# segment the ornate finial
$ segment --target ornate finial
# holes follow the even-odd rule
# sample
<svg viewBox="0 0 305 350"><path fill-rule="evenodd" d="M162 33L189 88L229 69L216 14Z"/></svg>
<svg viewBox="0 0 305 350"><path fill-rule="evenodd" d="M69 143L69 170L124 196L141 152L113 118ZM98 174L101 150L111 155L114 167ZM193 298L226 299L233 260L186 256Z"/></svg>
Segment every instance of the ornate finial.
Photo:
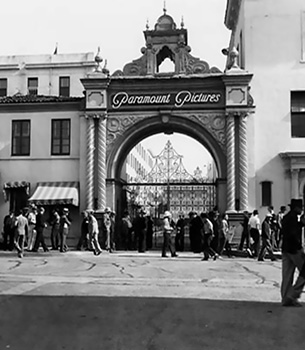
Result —
<svg viewBox="0 0 305 350"><path fill-rule="evenodd" d="M166 1L164 1L164 5L163 10L165 16L166 14L166 10L167 12L166 5Z"/></svg>
<svg viewBox="0 0 305 350"><path fill-rule="evenodd" d="M146 30L149 30L149 20L147 17L146 26Z"/></svg>
<svg viewBox="0 0 305 350"><path fill-rule="evenodd" d="M181 20L181 28L184 28L184 19L182 15Z"/></svg>
<svg viewBox="0 0 305 350"><path fill-rule="evenodd" d="M98 72L102 72L101 63L103 62L103 58L100 55L100 47L98 47L98 51L96 56L95 57L96 66L95 71Z"/></svg>
<svg viewBox="0 0 305 350"><path fill-rule="evenodd" d="M233 47L231 51L229 52L230 64L230 69L235 68L239 68L238 64L237 63L237 59L239 55L238 51L237 51L236 47Z"/></svg>
<svg viewBox="0 0 305 350"><path fill-rule="evenodd" d="M102 71L104 74L108 76L109 74L109 70L106 68L107 64L107 59L105 59L105 63L103 68Z"/></svg>

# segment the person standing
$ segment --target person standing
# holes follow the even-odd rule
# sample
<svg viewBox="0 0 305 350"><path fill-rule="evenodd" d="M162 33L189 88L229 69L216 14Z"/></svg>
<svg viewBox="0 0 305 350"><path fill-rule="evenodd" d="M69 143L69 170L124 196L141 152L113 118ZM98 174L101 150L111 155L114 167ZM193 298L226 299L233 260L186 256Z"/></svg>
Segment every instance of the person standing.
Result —
<svg viewBox="0 0 305 350"><path fill-rule="evenodd" d="M282 206L281 205L280 210L277 216L277 227L275 235L275 241L277 249L279 249L281 248L282 234L282 221L286 211L286 206Z"/></svg>
<svg viewBox="0 0 305 350"><path fill-rule="evenodd" d="M258 216L258 210L254 210L249 220L250 234L250 238L252 238L253 244L252 242L252 247L251 252L253 257L258 257L260 244L260 220Z"/></svg>
<svg viewBox="0 0 305 350"><path fill-rule="evenodd" d="M105 233L106 238L105 243L106 250L110 253L112 253L114 249L113 234L113 220L111 216L111 209L107 207L108 208L105 208L103 216L103 226Z"/></svg>
<svg viewBox="0 0 305 350"><path fill-rule="evenodd" d="M290 210L284 217L282 221L282 232L283 236L282 247L282 277L281 290L282 306L303 306L298 302L305 285L305 258L304 249L302 245L302 227L305 226L305 221L304 214L302 214L302 199L291 199ZM299 274L293 285L295 269L299 269Z"/></svg>
<svg viewBox="0 0 305 350"><path fill-rule="evenodd" d="M243 214L243 220L241 224L243 228L242 231L240 243L238 249L238 250L243 251L244 244L246 241L246 250L251 257L252 255L252 253L250 249L250 245L249 226L249 215L248 211L244 211Z"/></svg>
<svg viewBox="0 0 305 350"><path fill-rule="evenodd" d="M184 215L179 215L179 218L176 225L177 230L176 237L175 241L176 251L180 251L183 252L184 250L184 242L185 224Z"/></svg>
<svg viewBox="0 0 305 350"><path fill-rule="evenodd" d="M15 226L16 219L13 211L10 211L10 213L4 217L3 226L3 232L4 246L4 250L8 250L12 251L14 248L14 244Z"/></svg>
<svg viewBox="0 0 305 350"><path fill-rule="evenodd" d="M136 218L135 219L133 224L135 235L137 242L138 251L139 253L143 253L145 252L146 244L146 237L147 227L146 214L145 210L141 207Z"/></svg>
<svg viewBox="0 0 305 350"><path fill-rule="evenodd" d="M132 234L133 226L131 222L130 216L128 210L125 210L121 221L121 236L122 248L125 250L131 250L132 246Z"/></svg>
<svg viewBox="0 0 305 350"><path fill-rule="evenodd" d="M166 253L168 249L170 252L172 257L177 257L178 255L176 254L174 246L172 242L171 236L175 228L174 225L171 214L168 210L164 212L163 225L163 242L162 253L162 257L167 257Z"/></svg>
<svg viewBox="0 0 305 350"><path fill-rule="evenodd" d="M35 226L36 232L36 238L32 252L38 252L39 247L41 243L41 245L44 251L44 252L48 252L49 250L45 243L44 236L43 232L45 227L47 226L45 220L44 216L45 210L43 207L40 207L38 211L38 213L36 217L36 228Z"/></svg>
<svg viewBox="0 0 305 350"><path fill-rule="evenodd" d="M59 235L60 227L60 216L57 210L54 210L52 214L51 225L52 226L51 233L51 241L52 249L54 250L58 250L60 241L60 233Z"/></svg>
<svg viewBox="0 0 305 350"><path fill-rule="evenodd" d="M36 235L37 235L35 227L36 227L36 221L37 209L35 205L33 203L30 207L30 211L29 211L27 219L28 219L28 236L27 249L28 251L32 251L33 248L36 240Z"/></svg>
<svg viewBox="0 0 305 350"><path fill-rule="evenodd" d="M147 228L146 233L146 250L148 250L152 249L153 245L153 221L151 217L152 216L147 216L146 219L146 224Z"/></svg>
<svg viewBox="0 0 305 350"><path fill-rule="evenodd" d="M205 213L201 213L200 216L201 219L203 224L202 230L203 250L203 255L202 261L206 261L209 260L209 256L213 257L213 261L217 259L218 255L215 251L211 246L211 243L214 236L213 228L213 224L212 223L209 219L207 214Z"/></svg>
<svg viewBox="0 0 305 350"><path fill-rule="evenodd" d="M69 228L71 224L71 220L70 222L68 215L69 215L69 210L68 208L64 208L62 212L62 214L60 218L59 228L60 238L60 252L67 252L68 250L67 241L67 237L69 232Z"/></svg>
<svg viewBox="0 0 305 350"><path fill-rule="evenodd" d="M258 261L264 261L264 260L267 250L271 257L272 262L273 261L277 260L273 252L272 243L271 239L272 241L271 222L274 216L270 213L267 213L262 225L261 235L262 243L258 258Z"/></svg>
<svg viewBox="0 0 305 350"><path fill-rule="evenodd" d="M87 250L89 249L88 239L89 233L89 216L87 211L83 211L82 214L83 219L81 225L81 235L78 242L76 249L78 250L82 250L82 247Z"/></svg>
<svg viewBox="0 0 305 350"><path fill-rule="evenodd" d="M94 255L100 255L102 252L102 250L99 244L98 238L99 232L98 223L94 215L94 213L91 209L88 213L88 225L89 235L89 239L91 242Z"/></svg>
<svg viewBox="0 0 305 350"><path fill-rule="evenodd" d="M22 258L24 253L24 248L25 238L27 234L28 230L28 221L26 217L23 215L25 214L23 210L20 210L18 215L16 219L16 231L15 246L17 250L18 254L18 257Z"/></svg>

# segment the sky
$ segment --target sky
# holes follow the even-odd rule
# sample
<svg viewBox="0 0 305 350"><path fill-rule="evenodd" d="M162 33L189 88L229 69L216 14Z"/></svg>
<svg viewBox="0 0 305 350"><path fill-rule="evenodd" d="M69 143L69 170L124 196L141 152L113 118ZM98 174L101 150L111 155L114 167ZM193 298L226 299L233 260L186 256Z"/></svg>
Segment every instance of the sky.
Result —
<svg viewBox="0 0 305 350"><path fill-rule="evenodd" d="M100 47L102 59L107 59L107 67L111 73L118 69L123 69L124 65L141 56L140 50L145 44L143 32L148 22L149 29L153 29L157 19L163 14L164 0L50 0L17 0L11 1L3 0L1 6L0 32L2 33L0 41L0 56L13 55L52 54L58 42L58 53L74 53L97 52L98 47ZM191 54L222 70L225 66L225 58L220 50L228 46L230 36L230 32L224 25L225 12L227 0L166 0L165 5L168 14L172 17L179 28L183 17L184 28L188 30L188 44L192 49ZM195 150L187 140L189 146L184 148L185 160L190 159ZM181 141L178 136L176 143L174 139L170 140L175 148ZM147 140L149 148L154 148L156 141L152 138L151 143ZM193 141L193 147L198 147L198 141ZM153 153L157 154L162 150L156 149ZM195 169L195 164L191 164L191 168ZM167 140L165 136L164 146ZM159 146L164 142L158 142Z"/></svg>

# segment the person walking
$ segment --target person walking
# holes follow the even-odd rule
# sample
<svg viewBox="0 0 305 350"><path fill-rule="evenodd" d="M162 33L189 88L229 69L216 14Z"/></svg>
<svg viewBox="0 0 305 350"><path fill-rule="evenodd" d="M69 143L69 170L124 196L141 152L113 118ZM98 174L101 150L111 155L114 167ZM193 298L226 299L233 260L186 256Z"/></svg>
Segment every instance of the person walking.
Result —
<svg viewBox="0 0 305 350"><path fill-rule="evenodd" d="M81 233L76 249L78 250L82 250L83 247L86 250L90 249L89 248L88 240L89 232L89 216L87 211L83 211L82 214L83 219L81 225Z"/></svg>
<svg viewBox="0 0 305 350"><path fill-rule="evenodd" d="M112 253L114 249L113 234L112 230L113 228L113 222L111 216L111 209L108 207L106 207L104 211L103 218L103 227L105 234L105 244L106 250L110 253Z"/></svg>
<svg viewBox="0 0 305 350"><path fill-rule="evenodd" d="M253 257L258 257L260 244L260 222L258 210L254 210L249 220L250 234L250 239L252 239L251 252Z"/></svg>
<svg viewBox="0 0 305 350"><path fill-rule="evenodd" d="M163 240L162 255L160 255L164 258L168 257L166 253L168 249L170 252L172 257L176 257L178 256L176 253L172 240L171 236L175 228L171 213L169 211L165 211L164 213L163 222Z"/></svg>
<svg viewBox="0 0 305 350"><path fill-rule="evenodd" d="M69 248L68 249L67 241L67 237L69 232L69 228L71 224L71 220L70 222L68 215L69 215L69 210L68 208L64 208L61 215L59 224L60 242L60 252L67 252Z"/></svg>
<svg viewBox="0 0 305 350"><path fill-rule="evenodd" d="M26 213L22 210L20 210L18 215L16 219L16 231L15 246L17 250L18 254L18 257L22 258L24 254L24 248L25 238L27 234L28 230L28 221L24 214Z"/></svg>
<svg viewBox="0 0 305 350"><path fill-rule="evenodd" d="M271 213L267 213L265 218L262 224L261 237L262 243L260 251L258 257L258 261L264 261L265 256L267 251L268 251L272 261L273 261L277 260L273 252L272 244L272 240L271 223L273 219L273 215Z"/></svg>
<svg viewBox="0 0 305 350"><path fill-rule="evenodd" d="M232 252L230 244L228 239L229 237L229 227L228 218L229 218L227 213L223 213L225 214L220 215L219 226L219 232L218 237L219 241L218 246L218 253L220 257L223 253L224 249L226 250L226 253L228 257L232 257Z"/></svg>
<svg viewBox="0 0 305 350"><path fill-rule="evenodd" d="M303 207L301 199L291 199L290 210L283 218L282 223L282 232L283 236L282 247L282 277L281 290L282 306L303 306L298 302L305 285L305 258L304 249L302 245L302 229L305 225L305 221L304 214L302 214L302 209ZM294 280L294 274L296 269L299 269L299 276Z"/></svg>
<svg viewBox="0 0 305 350"><path fill-rule="evenodd" d="M49 250L45 243L44 236L43 232L45 227L47 226L45 220L44 216L45 210L43 207L40 207L38 211L38 213L36 217L36 224L35 228L37 235L36 233L36 238L32 252L38 252L38 250L40 246L41 245L44 251L44 252L48 252Z"/></svg>
<svg viewBox="0 0 305 350"><path fill-rule="evenodd" d="M102 252L98 239L99 232L98 223L94 215L93 209L88 212L88 225L89 235L89 239L91 242L92 247L94 255L100 255Z"/></svg>
<svg viewBox="0 0 305 350"><path fill-rule="evenodd" d="M202 229L203 251L203 255L202 261L206 261L209 260L209 256L213 257L213 260L216 260L218 256L219 256L211 246L211 243L214 236L213 228L213 224L212 223L209 219L207 213L201 213L200 216L201 219L203 224Z"/></svg>

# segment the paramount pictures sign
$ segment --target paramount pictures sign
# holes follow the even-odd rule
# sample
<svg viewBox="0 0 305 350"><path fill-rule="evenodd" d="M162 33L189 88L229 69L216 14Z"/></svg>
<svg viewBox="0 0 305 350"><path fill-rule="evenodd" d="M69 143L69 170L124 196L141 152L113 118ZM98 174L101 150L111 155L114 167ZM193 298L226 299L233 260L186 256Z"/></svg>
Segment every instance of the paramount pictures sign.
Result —
<svg viewBox="0 0 305 350"><path fill-rule="evenodd" d="M122 92L118 92L111 97L111 107L116 110L133 107L137 107L141 106L152 107L168 106L170 107L179 109L184 107L188 107L201 105L205 105L211 107L218 107L223 104L223 96L221 92L192 92L187 90L183 90L176 93L147 94L129 94L123 91Z"/></svg>

